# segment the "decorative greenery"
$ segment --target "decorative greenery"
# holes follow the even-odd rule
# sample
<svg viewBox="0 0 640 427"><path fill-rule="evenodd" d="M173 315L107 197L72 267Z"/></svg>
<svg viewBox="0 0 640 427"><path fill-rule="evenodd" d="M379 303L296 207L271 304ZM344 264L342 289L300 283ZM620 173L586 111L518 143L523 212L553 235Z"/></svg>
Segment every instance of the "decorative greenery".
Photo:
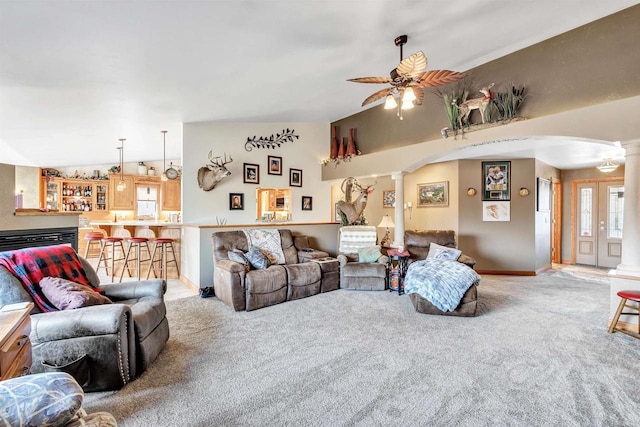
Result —
<svg viewBox="0 0 640 427"><path fill-rule="evenodd" d="M282 133L276 133L274 137L273 133L270 137L260 137L252 136L254 138L248 137L245 146L246 151L252 151L253 148L269 148L274 149L281 146L284 142L293 142L294 138L299 140L299 136L294 134L294 129L287 128L282 131Z"/></svg>
<svg viewBox="0 0 640 427"><path fill-rule="evenodd" d="M525 97L524 93L525 89L523 86L517 87L512 84L510 89L495 92L494 102L500 114L500 120L505 120L515 118L517 110L520 106Z"/></svg>
<svg viewBox="0 0 640 427"><path fill-rule="evenodd" d="M450 125L450 129L456 131L460 128L458 120L459 110L456 105L464 102L468 99L470 83L465 79L463 79L450 86L450 91L445 92L440 89L435 90L435 94L443 99L445 109Z"/></svg>
<svg viewBox="0 0 640 427"><path fill-rule="evenodd" d="M507 89L497 89L492 92L493 97L491 102L487 105L485 112L485 117L487 122L492 123L512 119L517 117L517 111L521 105L526 96L524 86L515 86L512 82ZM458 121L459 111L457 105L467 101L470 93L476 93L478 90L470 90L471 84L465 79L451 86L446 92L441 89L436 90L435 94L443 99L446 114L449 121L449 129L456 135L458 130L462 130ZM443 137L446 137L447 127L443 131ZM467 128L471 126L467 123Z"/></svg>

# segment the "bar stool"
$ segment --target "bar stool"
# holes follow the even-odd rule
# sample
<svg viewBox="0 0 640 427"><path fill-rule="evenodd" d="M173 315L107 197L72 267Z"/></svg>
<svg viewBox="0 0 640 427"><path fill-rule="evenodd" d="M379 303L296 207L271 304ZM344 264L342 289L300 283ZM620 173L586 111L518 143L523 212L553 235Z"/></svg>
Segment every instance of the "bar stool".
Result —
<svg viewBox="0 0 640 427"><path fill-rule="evenodd" d="M83 237L87 241L83 258L89 262L89 258L98 258L99 260L100 253L102 249L102 240L104 236L103 232L89 232ZM97 249L93 250L91 246L97 243ZM90 253L94 254L93 256L89 256Z"/></svg>
<svg viewBox="0 0 640 427"><path fill-rule="evenodd" d="M102 246L96 271L98 273L101 267L103 261L106 275L109 275L109 273L107 261L111 260L111 279L113 283L115 272L115 261L125 260L125 250L123 244L123 238L110 236L102 238ZM120 258L116 258L116 248L119 247L122 255Z"/></svg>
<svg viewBox="0 0 640 427"><path fill-rule="evenodd" d="M156 272L154 265L158 262L160 263L160 267L161 277L166 280L167 278L167 267L169 263L173 262L175 265L178 277L179 279L180 275L179 268L173 245L174 239L170 238L158 238L153 242L155 243L151 257L151 261L147 277L148 280L153 269L154 277L158 278ZM173 259L168 261L167 257L168 253L167 249L170 249ZM160 247L159 258L156 260L156 252Z"/></svg>
<svg viewBox="0 0 640 427"><path fill-rule="evenodd" d="M128 245L124 261L119 280L121 283L126 268L131 278L131 270L129 266L129 261L135 261L136 265L135 269L137 272L137 277L139 281L141 278L141 262L147 261L151 261L151 251L148 244L149 239L144 237L135 237L127 239ZM141 247L145 247L149 258L142 259L141 256ZM136 258L130 258L132 250L132 248Z"/></svg>
<svg viewBox="0 0 640 427"><path fill-rule="evenodd" d="M616 331L622 332L635 338L640 339L640 306L635 306L627 304L628 300L640 303L640 290L622 290L616 293L621 299L618 308L609 328L608 332L612 333ZM617 328L617 324L622 314L627 315L633 315L638 316L638 322L637 333L630 332L623 329ZM622 311L625 307L636 311L636 313L622 313Z"/></svg>

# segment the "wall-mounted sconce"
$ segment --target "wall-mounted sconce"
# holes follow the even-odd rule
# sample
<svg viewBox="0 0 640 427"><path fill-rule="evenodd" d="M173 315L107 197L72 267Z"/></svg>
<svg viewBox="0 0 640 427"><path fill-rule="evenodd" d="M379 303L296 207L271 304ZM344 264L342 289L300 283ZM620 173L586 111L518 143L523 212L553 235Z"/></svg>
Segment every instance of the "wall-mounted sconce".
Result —
<svg viewBox="0 0 640 427"><path fill-rule="evenodd" d="M525 187L521 187L519 191L519 195L523 197L525 197L529 195L530 193L530 191Z"/></svg>
<svg viewBox="0 0 640 427"><path fill-rule="evenodd" d="M413 202L409 201L405 203L404 204L404 210L409 210L410 219L411 219L412 203Z"/></svg>
<svg viewBox="0 0 640 427"><path fill-rule="evenodd" d="M477 192L475 188L471 187L469 187L467 191L467 195L471 197L476 195Z"/></svg>

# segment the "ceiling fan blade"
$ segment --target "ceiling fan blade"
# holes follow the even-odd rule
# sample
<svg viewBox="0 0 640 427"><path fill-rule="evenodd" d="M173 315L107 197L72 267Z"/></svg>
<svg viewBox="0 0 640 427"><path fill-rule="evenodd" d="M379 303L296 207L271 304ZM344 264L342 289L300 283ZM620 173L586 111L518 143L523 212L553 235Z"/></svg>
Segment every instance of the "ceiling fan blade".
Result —
<svg viewBox="0 0 640 427"><path fill-rule="evenodd" d="M362 106L364 106L370 103L386 97L388 95L392 93L394 89L393 87L389 88L386 88L376 92L375 93L371 95L363 101Z"/></svg>
<svg viewBox="0 0 640 427"><path fill-rule="evenodd" d="M415 53L401 61L396 70L398 74L406 79L409 78L415 79L417 77L427 68L427 59L422 51L418 51L420 52Z"/></svg>
<svg viewBox="0 0 640 427"><path fill-rule="evenodd" d="M360 83L372 83L379 84L388 83L392 83L391 79L387 77L364 77L360 78L348 79L347 81L355 82Z"/></svg>
<svg viewBox="0 0 640 427"><path fill-rule="evenodd" d="M424 73L416 82L419 86L426 87L431 87L443 85L451 83L461 79L467 76L463 73L446 70L431 70Z"/></svg>

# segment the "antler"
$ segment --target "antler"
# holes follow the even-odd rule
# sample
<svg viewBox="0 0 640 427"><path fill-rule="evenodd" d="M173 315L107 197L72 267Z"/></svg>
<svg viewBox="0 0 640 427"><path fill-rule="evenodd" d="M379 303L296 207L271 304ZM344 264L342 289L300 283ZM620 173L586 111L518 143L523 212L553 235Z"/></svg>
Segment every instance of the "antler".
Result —
<svg viewBox="0 0 640 427"><path fill-rule="evenodd" d="M220 167L224 167L224 165L233 161L234 160L230 157L228 161L227 161L226 157L226 153L224 153L224 161L220 163L221 156L217 156L213 157L212 150L208 153L208 158L211 163L216 166Z"/></svg>

